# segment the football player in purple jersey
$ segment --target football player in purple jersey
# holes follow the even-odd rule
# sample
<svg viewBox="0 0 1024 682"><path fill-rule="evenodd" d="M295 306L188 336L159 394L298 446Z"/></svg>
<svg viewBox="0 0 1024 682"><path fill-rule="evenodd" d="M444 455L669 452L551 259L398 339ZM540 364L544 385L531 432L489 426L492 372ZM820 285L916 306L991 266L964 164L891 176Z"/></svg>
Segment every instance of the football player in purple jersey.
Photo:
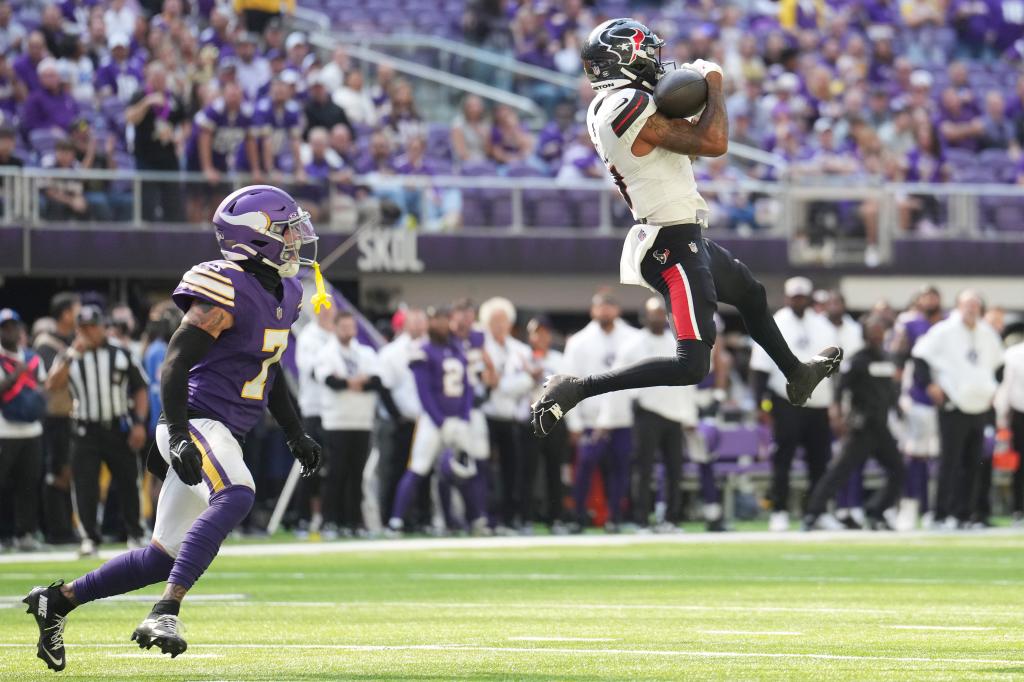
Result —
<svg viewBox="0 0 1024 682"><path fill-rule="evenodd" d="M413 374L423 410L417 421L408 467L398 486L388 526L392 533L398 534L404 531L406 513L415 500L420 485L433 468L438 458L445 449L451 449L459 455L469 453L471 436L469 420L473 397L466 358L460 340L449 330L450 316L446 309L429 310L428 339L410 349L409 366ZM479 510L479 494L470 495Z"/></svg>
<svg viewBox="0 0 1024 682"><path fill-rule="evenodd" d="M165 593L131 636L140 646L176 656L187 649L178 616L182 599L212 562L225 538L247 515L254 502L254 479L244 463L240 442L268 409L287 435L289 448L301 465L304 476L312 475L320 465L321 447L305 432L285 382L277 379L280 361L301 306L302 286L296 278L301 265L314 265L314 259L300 257L301 247L318 239L307 214L287 192L271 186L255 185L232 192L217 208L213 221L223 260L203 262L185 273L172 296L186 316L168 344L161 379L162 414L155 436L159 457L150 456L149 468L164 478L151 545L122 554L72 582L55 581L48 587L35 587L24 600L39 629L37 655L54 671L66 666L63 638L67 614L79 605L166 581Z"/></svg>

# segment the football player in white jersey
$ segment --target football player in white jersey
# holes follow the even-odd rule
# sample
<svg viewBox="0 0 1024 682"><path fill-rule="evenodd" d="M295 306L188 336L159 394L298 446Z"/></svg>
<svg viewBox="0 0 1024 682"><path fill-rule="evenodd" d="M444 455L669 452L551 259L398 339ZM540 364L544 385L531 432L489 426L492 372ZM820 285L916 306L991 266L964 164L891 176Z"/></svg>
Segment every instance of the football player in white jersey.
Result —
<svg viewBox="0 0 1024 682"><path fill-rule="evenodd" d="M620 264L620 281L645 286L663 295L672 316L677 337L676 357L653 358L602 374L583 377L557 374L548 380L543 394L531 409L535 435L545 437L571 408L586 398L610 392L654 386L698 384L708 372L716 333L713 317L719 300L737 307L752 338L763 347L788 379L787 394L792 405L803 405L819 382L837 371L843 355L841 348L830 346L803 364L790 351L768 310L765 288L730 252L703 236L708 207L696 188L690 157L718 157L728 150L728 129L721 67L703 60L687 65L703 74L707 83L707 103L698 120L670 119L658 111L652 93L665 68L659 57L664 42L642 23L626 18L606 21L591 32L581 50L584 70L597 94L587 112L589 135L637 221L627 236Z"/></svg>

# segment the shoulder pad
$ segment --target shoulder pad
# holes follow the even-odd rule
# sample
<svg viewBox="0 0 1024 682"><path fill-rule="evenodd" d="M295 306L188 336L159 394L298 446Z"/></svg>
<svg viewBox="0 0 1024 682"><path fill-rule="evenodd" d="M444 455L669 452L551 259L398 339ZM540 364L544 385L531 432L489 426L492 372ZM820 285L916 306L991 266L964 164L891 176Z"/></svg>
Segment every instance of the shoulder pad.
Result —
<svg viewBox="0 0 1024 682"><path fill-rule="evenodd" d="M199 299L229 310L234 309L236 297L236 286L235 279L244 271L237 265L227 260L215 260L198 264L185 273L172 295L181 310L187 310L190 299Z"/></svg>

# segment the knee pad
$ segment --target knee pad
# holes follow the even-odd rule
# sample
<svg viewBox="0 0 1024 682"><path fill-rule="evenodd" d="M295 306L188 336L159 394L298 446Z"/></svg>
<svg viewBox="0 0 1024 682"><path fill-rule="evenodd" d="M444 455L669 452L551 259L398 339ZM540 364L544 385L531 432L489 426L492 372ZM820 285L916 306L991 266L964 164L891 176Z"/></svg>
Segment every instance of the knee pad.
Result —
<svg viewBox="0 0 1024 682"><path fill-rule="evenodd" d="M679 385L696 385L705 378L710 370L711 350L709 346L702 341L691 339L685 339L677 341L677 359L680 369Z"/></svg>
<svg viewBox="0 0 1024 682"><path fill-rule="evenodd" d="M255 494L251 488L241 485L233 485L213 494L210 499L210 508L200 516L213 525L226 536L239 524L244 520L251 510L254 504ZM208 513L214 509L216 513Z"/></svg>

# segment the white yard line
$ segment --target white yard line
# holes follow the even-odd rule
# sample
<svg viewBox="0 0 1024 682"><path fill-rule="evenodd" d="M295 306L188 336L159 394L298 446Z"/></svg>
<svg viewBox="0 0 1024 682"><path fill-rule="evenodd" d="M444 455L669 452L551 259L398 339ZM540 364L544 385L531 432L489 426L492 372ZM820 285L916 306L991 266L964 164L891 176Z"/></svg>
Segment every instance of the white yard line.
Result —
<svg viewBox="0 0 1024 682"><path fill-rule="evenodd" d="M939 631L992 631L998 629L994 627L976 626L952 626L930 625L883 625L879 626L887 629L904 630Z"/></svg>
<svg viewBox="0 0 1024 682"><path fill-rule="evenodd" d="M617 638L587 637L568 637L546 636L521 636L517 637L508 637L507 641L540 642L608 642L617 641Z"/></svg>
<svg viewBox="0 0 1024 682"><path fill-rule="evenodd" d="M673 535L606 535L498 537L482 538L422 538L391 540L357 540L323 543L297 542L228 545L220 550L221 556L259 556L381 553L432 550L516 549L542 547L624 547L636 545L693 545L716 544L813 544L838 541L878 544L904 544L909 541L990 537L1014 538L1022 536L1019 529L998 528L974 531L940 533L932 531L916 531L901 533L874 533L866 531L828 531L780 533L757 531L722 533L696 533ZM73 561L79 559L75 551L0 554L0 564L60 561ZM101 550L99 558L110 559L126 550Z"/></svg>
<svg viewBox="0 0 1024 682"><path fill-rule="evenodd" d="M977 664L1011 666L1024 665L1024 659L1006 659L852 655L803 652L750 652L691 650L527 647L506 647L451 644L389 645L299 644L282 643L276 644L212 643L204 645L194 645L189 651L199 648L253 650L294 650L356 652L431 651L445 652L535 654L546 655L560 654L577 656L582 654L600 656L611 656L703 658L801 659L839 661L879 661L904 663ZM69 650L84 649L109 649L126 647L125 643L94 643L90 644L69 644ZM32 643L0 643L0 648L31 648Z"/></svg>
<svg viewBox="0 0 1024 682"><path fill-rule="evenodd" d="M188 595L189 602L239 602L247 599L248 595L240 593L216 594L201 594ZM153 601L153 595L130 594L132 595L120 595L104 598L103 602L130 602L134 603L139 602L149 603ZM25 595L16 596L4 595L0 597L0 606L11 604L21 604Z"/></svg>
<svg viewBox="0 0 1024 682"><path fill-rule="evenodd" d="M793 631L756 631L734 630L713 630L704 629L696 631L703 634L728 635L755 636L802 636L805 633Z"/></svg>

